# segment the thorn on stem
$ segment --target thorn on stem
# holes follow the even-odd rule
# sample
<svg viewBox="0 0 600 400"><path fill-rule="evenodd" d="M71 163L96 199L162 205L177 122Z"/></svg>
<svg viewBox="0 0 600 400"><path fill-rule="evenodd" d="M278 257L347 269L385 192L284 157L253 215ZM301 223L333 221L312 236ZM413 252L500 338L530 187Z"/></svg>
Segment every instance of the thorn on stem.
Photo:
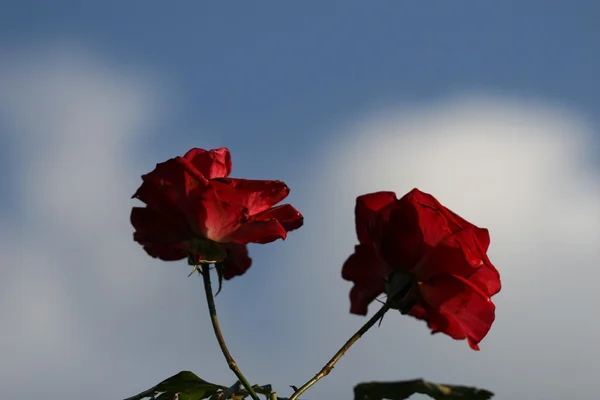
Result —
<svg viewBox="0 0 600 400"><path fill-rule="evenodd" d="M188 276L188 278L193 274L196 272L199 272L199 265L195 264L193 269Z"/></svg>

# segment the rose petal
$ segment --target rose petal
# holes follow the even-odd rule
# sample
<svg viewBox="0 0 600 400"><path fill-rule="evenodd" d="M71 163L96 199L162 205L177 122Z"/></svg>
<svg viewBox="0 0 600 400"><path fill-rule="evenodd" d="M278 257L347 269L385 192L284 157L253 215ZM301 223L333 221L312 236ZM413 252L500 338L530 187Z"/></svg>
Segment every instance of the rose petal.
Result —
<svg viewBox="0 0 600 400"><path fill-rule="evenodd" d="M230 242L241 244L254 243L258 243L263 244L272 242L278 239L282 239L285 240L287 236L286 231L282 225L276 219L272 219L264 221L251 220L242 224L234 231L223 237L220 240L225 243Z"/></svg>
<svg viewBox="0 0 600 400"><path fill-rule="evenodd" d="M479 247L474 229L470 228L459 232L455 235L449 235L434 247L426 246L422 258L411 271L419 281L425 281L436 275L445 273L462 277L468 280L489 296L497 293L500 289L500 278L499 274L485 253Z"/></svg>
<svg viewBox="0 0 600 400"><path fill-rule="evenodd" d="M368 305L378 296L383 292L362 286L355 285L351 288L349 296L351 305L350 308L350 313L352 314L365 316L368 312Z"/></svg>
<svg viewBox="0 0 600 400"><path fill-rule="evenodd" d="M420 285L422 305L426 313L425 319L432 330L432 333L443 332L456 339L467 339L473 349L478 350L477 344L486 336L495 318L495 306L489 297L463 278L448 274L441 274Z"/></svg>
<svg viewBox="0 0 600 400"><path fill-rule="evenodd" d="M188 254L184 248L184 244L180 243L146 243L142 244L145 250L150 256L166 261L175 261L187 258Z"/></svg>
<svg viewBox="0 0 600 400"><path fill-rule="evenodd" d="M208 182L190 163L181 157L177 157L169 160L163 163L159 163L153 171L147 174L142 176L143 184L133 196L138 198L152 208L171 215L182 214L189 216L195 213L196 202L189 200L196 193L204 189Z"/></svg>
<svg viewBox="0 0 600 400"><path fill-rule="evenodd" d="M135 197L146 203L147 208L155 211L163 215L165 219L176 221L176 220L185 221L186 219L183 213L173 201L167 196L164 193L160 188L148 182L143 182L136 192L133 197Z"/></svg>
<svg viewBox="0 0 600 400"><path fill-rule="evenodd" d="M452 271L448 270L448 272L462 277L474 284L487 295L491 296L499 292L501 288L501 282L499 273L487 256L486 252L489 242L489 236L486 229L476 228L463 230L457 233L455 237L467 261L471 266L478 265L477 268L469 270L468 269ZM483 238L485 246L481 245L480 238Z"/></svg>
<svg viewBox="0 0 600 400"><path fill-rule="evenodd" d="M444 206L433 196L427 193L422 192L415 188L405 196L408 200L414 204L424 208L428 208L441 214L448 225L448 227L452 233L458 230L469 227L475 227L475 226Z"/></svg>
<svg viewBox="0 0 600 400"><path fill-rule="evenodd" d="M477 239L480 249L481 252L486 253L489 248L490 242L490 238L488 229L476 227L475 230L475 235Z"/></svg>
<svg viewBox="0 0 600 400"><path fill-rule="evenodd" d="M419 213L420 224L423 231L424 243L432 247L437 246L442 243L451 247L459 247L462 251L467 264L462 263L455 256L453 262L447 261L452 257L443 249L436 251L437 257L440 261L432 261L429 265L432 269L427 272L431 275L441 272L446 272L467 278L491 296L500 290L500 278L498 272L488 258L486 253L489 247L490 239L488 230L476 226L445 207L432 195L413 189L405 198L414 203ZM449 230L455 237L443 237ZM485 268L479 272L480 266ZM423 279L427 279L426 275L422 277Z"/></svg>
<svg viewBox="0 0 600 400"><path fill-rule="evenodd" d="M158 164L157 164L154 170L149 173L142 176L142 180L151 184L159 188L164 192L175 191L172 193L180 196L186 195L200 184L206 185L208 180L188 161L181 157L177 157Z"/></svg>
<svg viewBox="0 0 600 400"><path fill-rule="evenodd" d="M225 280L233 279L233 277L243 275L249 268L251 266L252 260L248 255L248 250L246 245L233 243L229 243L224 245L225 250L227 255L225 259L222 263L223 268L223 276Z"/></svg>
<svg viewBox="0 0 600 400"><path fill-rule="evenodd" d="M227 177L231 172L232 165L230 152L227 148L223 147L218 149L213 149L209 151L198 148L193 148L186 153L183 158L190 162L205 178L210 179Z"/></svg>
<svg viewBox="0 0 600 400"><path fill-rule="evenodd" d="M159 212L151 209L145 208L133 207L130 218L132 224L136 230L134 234L134 239L142 244L151 242L170 243L184 242L193 238L194 234L183 219L176 219L170 218Z"/></svg>
<svg viewBox="0 0 600 400"><path fill-rule="evenodd" d="M303 225L304 219L301 213L289 204L285 204L271 208L253 216L252 220L265 220L274 219L280 222L280 223L287 232L297 229Z"/></svg>
<svg viewBox="0 0 600 400"><path fill-rule="evenodd" d="M368 306L376 297L385 292L385 283L384 278L388 272L387 267L372 247L364 245L357 245L353 254L347 259L342 268L342 278L354 282L354 285L350 293L351 313L361 315L366 315Z"/></svg>
<svg viewBox="0 0 600 400"><path fill-rule="evenodd" d="M424 253L423 258L412 271L419 281L425 281L436 275L445 273L462 277L466 279L483 291L486 295L491 296L499 292L501 285L499 273L489 259L479 244L477 232L481 232L481 228L467 228L445 238L434 247L428 246Z"/></svg>
<svg viewBox="0 0 600 400"><path fill-rule="evenodd" d="M232 241L227 238L238 230L243 222L248 218L247 213L245 208L237 204L232 204L228 198L221 198L214 189L212 180L210 184L203 190L197 193L194 203L195 207L194 212L189 215L189 219L194 219L198 228L200 235L217 242L226 243Z"/></svg>
<svg viewBox="0 0 600 400"><path fill-rule="evenodd" d="M486 295L490 297L498 293L501 289L501 282L499 273L492 263L488 261L470 275L462 277L474 285Z"/></svg>
<svg viewBox="0 0 600 400"><path fill-rule="evenodd" d="M131 220L132 224L136 230L134 233L134 240L142 245L147 253L153 257L168 261L180 260L187 257L186 247L186 243L193 235L189 228L177 220L172 220L165 218L158 212L145 208L133 207L131 215Z"/></svg>
<svg viewBox="0 0 600 400"><path fill-rule="evenodd" d="M388 220L389 211L397 200L395 192L376 192L357 197L355 209L355 219L357 236L360 243L370 245L374 245L378 240L380 236L381 223Z"/></svg>
<svg viewBox="0 0 600 400"><path fill-rule="evenodd" d="M410 271L416 266L426 253L430 247L426 246L424 235L420 225L419 215L414 206L403 198L399 200L391 211L389 217L389 222L382 237L380 250L384 259L391 269L401 271Z"/></svg>
<svg viewBox="0 0 600 400"><path fill-rule="evenodd" d="M225 199L233 204L245 207L248 211L248 215L252 216L268 209L282 200L288 195L289 189L285 183L280 181L258 180L254 180L230 178L223 178L221 179L216 179L211 182L219 197Z"/></svg>
<svg viewBox="0 0 600 400"><path fill-rule="evenodd" d="M401 217L406 218L406 213L416 213L417 217L417 223L422 234L423 242L426 246L435 247L443 240L447 238L452 232L448 226L448 222L439 209L424 202L424 200L435 200L432 196L421 192L417 189L414 189L398 201L402 206L406 207L406 211ZM395 219L400 222L398 213ZM414 219L411 219L411 225L415 223Z"/></svg>
<svg viewBox="0 0 600 400"><path fill-rule="evenodd" d="M389 230L383 240L382 252L389 265L394 269L406 268L405 265L411 265L410 271L421 281L440 273L448 273L467 278L491 296L500 290L499 274L486 255L486 251L489 245L489 235L486 229L479 228L446 209L432 196L415 189L398 201L398 205L390 214ZM478 272L481 267L485 268Z"/></svg>

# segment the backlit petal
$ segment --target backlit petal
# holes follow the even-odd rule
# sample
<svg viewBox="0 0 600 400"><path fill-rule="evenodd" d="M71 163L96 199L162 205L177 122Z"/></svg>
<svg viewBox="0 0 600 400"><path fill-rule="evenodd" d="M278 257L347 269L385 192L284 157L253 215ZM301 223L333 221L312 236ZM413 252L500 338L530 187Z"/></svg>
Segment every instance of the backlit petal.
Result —
<svg viewBox="0 0 600 400"><path fill-rule="evenodd" d="M268 209L252 217L253 220L265 220L274 219L280 222L280 223L287 232L297 229L303 225L304 218L301 213L288 203Z"/></svg>
<svg viewBox="0 0 600 400"><path fill-rule="evenodd" d="M287 236L286 232L282 225L275 219L272 219L264 221L251 220L240 225L237 229L221 239L224 242L230 242L242 244L253 243L258 243L263 244L272 242L278 239L285 239Z"/></svg>
<svg viewBox="0 0 600 400"><path fill-rule="evenodd" d="M447 274L436 276L420 285L420 291L427 316L426 319L433 332L443 332L456 339L467 339L471 347L477 351L478 344L487 334L495 318L495 306L489 297L463 278Z"/></svg>
<svg viewBox="0 0 600 400"><path fill-rule="evenodd" d="M230 151L226 148L223 147L218 149L206 150L198 148L193 148L186 153L183 158L190 162L206 179L221 178L227 177L231 172L232 165Z"/></svg>

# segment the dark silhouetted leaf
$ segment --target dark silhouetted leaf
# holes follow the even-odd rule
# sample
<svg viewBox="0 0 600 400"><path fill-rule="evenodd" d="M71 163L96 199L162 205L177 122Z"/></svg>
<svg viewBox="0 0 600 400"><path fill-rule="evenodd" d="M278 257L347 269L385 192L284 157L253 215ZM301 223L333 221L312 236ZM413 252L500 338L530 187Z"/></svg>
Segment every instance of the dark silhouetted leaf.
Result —
<svg viewBox="0 0 600 400"><path fill-rule="evenodd" d="M272 385L268 384L270 385L265 385L261 386L257 385L252 386L252 388L256 393L261 394L266 396L271 394L272 392Z"/></svg>
<svg viewBox="0 0 600 400"><path fill-rule="evenodd" d="M257 385L252 386L253 390L258 394L264 395L269 400L274 393L272 389L272 385L268 384L269 385L265 385L261 386ZM288 400L288 398L278 397L277 396L277 400ZM242 392L246 392L244 391L242 390Z"/></svg>
<svg viewBox="0 0 600 400"><path fill-rule="evenodd" d="M487 400L494 396L492 392L482 389L471 387L452 385L431 383L421 379L415 379L417 380L393 382L374 382L362 383L354 387L354 400L404 400L416 393L424 394L436 400Z"/></svg>
<svg viewBox="0 0 600 400"><path fill-rule="evenodd" d="M181 372L163 381L157 385L147 390L125 400L140 400L147 398L158 400L198 400L207 398L220 390L228 389L227 387L210 383L203 380L189 371L181 371Z"/></svg>

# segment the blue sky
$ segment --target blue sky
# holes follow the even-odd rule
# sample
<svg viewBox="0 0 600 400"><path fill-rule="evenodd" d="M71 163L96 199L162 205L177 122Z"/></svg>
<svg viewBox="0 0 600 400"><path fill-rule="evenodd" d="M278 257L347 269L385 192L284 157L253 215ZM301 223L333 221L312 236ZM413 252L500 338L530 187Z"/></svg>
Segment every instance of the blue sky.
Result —
<svg viewBox="0 0 600 400"><path fill-rule="evenodd" d="M553 1L499 2L492 6L471 0L459 3L438 2L434 5L387 1L369 7L360 1L321 1L318 7L289 2L265 1L242 4L209 2L178 2L178 6L165 7L163 3L143 1L97 3L21 1L4 3L0 31L5 43L10 44L55 39L76 40L112 58L115 63L139 65L161 76L178 95L170 133L157 132L158 142L171 141L174 134L180 136L199 129L215 132L243 148L254 147L258 137L269 142L269 148L285 154L290 147L311 146L304 133L318 130L326 124L379 103L402 100L425 101L466 89L491 89L520 95L551 97L593 115L598 108L596 71L600 69L598 54L592 50L598 34L597 19L600 7L592 1L565 2Z"/></svg>
<svg viewBox="0 0 600 400"><path fill-rule="evenodd" d="M354 246L353 209L355 196L371 190L394 190L400 195L416 186L431 193L464 217L491 230L491 256L504 278L503 290L497 297L498 319L477 353L446 337L429 335L424 324L404 317L387 318L381 328L369 333L306 398L349 398L353 385L362 380L427 379L487 387L499 398L596 398L593 378L600 354L593 345L600 326L588 317L599 300L594 287L600 230L598 162L600 93L598 51L600 6L591 1L565 2L552 1L431 3L326 1L313 5L288 2L181 2L167 7L157 2L4 1L0 18L0 180L5 188L0 198L2 269L0 273L0 314L8 327L0 345L0 383L6 396L98 399L128 397L185 368L209 380L229 385L234 381L211 335L199 280L188 279L185 263L163 263L150 259L132 240L127 214L136 203L128 198L155 163L186 152L190 147L229 147L233 155L233 176L285 180L291 188L290 201L306 215L306 225L283 242L251 247L254 264L246 276L229 281L216 302L235 358L255 383L271 383L284 396L288 384L298 385L313 375L364 320L348 314L348 283L340 279L340 267Z"/></svg>

